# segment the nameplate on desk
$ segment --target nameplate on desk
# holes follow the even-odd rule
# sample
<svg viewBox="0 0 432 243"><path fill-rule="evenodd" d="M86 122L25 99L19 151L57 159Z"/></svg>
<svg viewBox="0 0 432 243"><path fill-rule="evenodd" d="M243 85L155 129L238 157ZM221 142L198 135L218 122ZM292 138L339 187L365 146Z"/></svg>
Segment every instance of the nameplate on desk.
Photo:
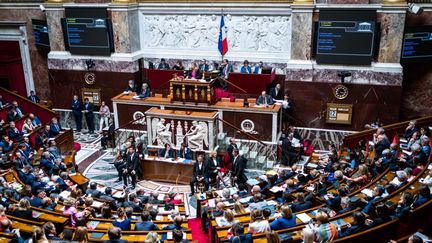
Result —
<svg viewBox="0 0 432 243"><path fill-rule="evenodd" d="M351 125L352 115L353 105L351 104L341 104L327 103L327 110L326 123L341 124L346 124Z"/></svg>

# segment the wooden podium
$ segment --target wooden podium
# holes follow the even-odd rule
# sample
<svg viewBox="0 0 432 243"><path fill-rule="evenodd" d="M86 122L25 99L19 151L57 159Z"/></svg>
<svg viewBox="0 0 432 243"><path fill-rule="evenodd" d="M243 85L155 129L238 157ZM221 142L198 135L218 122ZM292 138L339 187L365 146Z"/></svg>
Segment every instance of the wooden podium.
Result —
<svg viewBox="0 0 432 243"><path fill-rule="evenodd" d="M172 103L178 102L185 103L189 103L199 105L212 105L216 103L215 91L214 90L215 81L213 79L209 82L203 80L189 79L185 79L175 76L169 81L170 85L170 98Z"/></svg>

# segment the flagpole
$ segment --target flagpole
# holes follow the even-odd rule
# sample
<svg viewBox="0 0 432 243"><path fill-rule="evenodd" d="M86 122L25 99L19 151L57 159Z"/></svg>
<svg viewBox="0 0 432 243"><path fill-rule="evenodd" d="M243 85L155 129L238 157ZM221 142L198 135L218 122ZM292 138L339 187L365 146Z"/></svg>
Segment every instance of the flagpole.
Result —
<svg viewBox="0 0 432 243"><path fill-rule="evenodd" d="M224 56L225 55L221 53L221 63L223 63ZM221 8L221 17L222 19L224 15L223 8Z"/></svg>

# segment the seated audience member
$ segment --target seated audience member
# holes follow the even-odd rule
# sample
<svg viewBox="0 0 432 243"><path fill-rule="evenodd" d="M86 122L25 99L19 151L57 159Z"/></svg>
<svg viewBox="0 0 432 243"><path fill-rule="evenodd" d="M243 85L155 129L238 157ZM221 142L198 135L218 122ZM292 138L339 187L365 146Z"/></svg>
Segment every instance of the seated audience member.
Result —
<svg viewBox="0 0 432 243"><path fill-rule="evenodd" d="M78 210L76 208L77 202L76 200L72 198L69 198L65 200L63 204L64 204L63 214L70 215L71 224L73 227L76 226L76 222Z"/></svg>
<svg viewBox="0 0 432 243"><path fill-rule="evenodd" d="M229 240L230 243L252 243L253 241L252 235L250 233L246 234L244 234L244 228L243 224L239 222L240 223L237 223L233 224L231 228L233 235Z"/></svg>
<svg viewBox="0 0 432 243"><path fill-rule="evenodd" d="M414 133L419 131L417 127L416 128L417 121L415 120L411 120L405 130L404 137L407 141L411 138Z"/></svg>
<svg viewBox="0 0 432 243"><path fill-rule="evenodd" d="M223 220L219 221L218 225L219 227L232 226L233 224L238 222L239 221L234 218L234 213L229 209L227 209L223 214Z"/></svg>
<svg viewBox="0 0 432 243"><path fill-rule="evenodd" d="M207 191L209 186L208 177L207 179L208 171L207 166L204 162L204 157L200 154L197 158L197 162L194 163L193 168L193 174L191 182L190 181L191 194L192 196L195 192L195 188L196 184L203 183L204 185L204 190Z"/></svg>
<svg viewBox="0 0 432 243"><path fill-rule="evenodd" d="M170 69L169 65L167 64L165 59L163 57L160 61L160 63L158 65L158 69L161 70L166 70Z"/></svg>
<svg viewBox="0 0 432 243"><path fill-rule="evenodd" d="M379 158L380 157L382 156L382 152L386 149L389 149L390 147L390 143L387 137L383 134L378 134L380 135L374 134L375 148L376 154ZM378 129L376 129L380 131L382 130Z"/></svg>
<svg viewBox="0 0 432 243"><path fill-rule="evenodd" d="M3 134L2 140L0 142L0 147L2 147L2 151L5 153L7 153L12 150L13 141L8 137L10 136L4 135Z"/></svg>
<svg viewBox="0 0 432 243"><path fill-rule="evenodd" d="M312 243L316 242L314 240L314 234L313 229L306 227L302 229L301 235L302 239L302 243Z"/></svg>
<svg viewBox="0 0 432 243"><path fill-rule="evenodd" d="M253 196L253 202L249 204L248 208L251 212L252 211L256 209L260 209L268 205L266 200L264 200L262 194L258 192L254 195Z"/></svg>
<svg viewBox="0 0 432 243"><path fill-rule="evenodd" d="M173 203L175 205L179 204L183 202L181 198L181 196L174 192L170 192L166 198L164 200L165 203Z"/></svg>
<svg viewBox="0 0 432 243"><path fill-rule="evenodd" d="M0 109L2 109L7 105L9 104L3 99L2 95L0 95L0 96Z"/></svg>
<svg viewBox="0 0 432 243"><path fill-rule="evenodd" d="M150 97L150 88L149 88L147 83L143 83L142 86L142 87L139 93L140 98L145 98Z"/></svg>
<svg viewBox="0 0 432 243"><path fill-rule="evenodd" d="M159 150L158 156L161 158L167 159L172 158L173 160L174 156L174 151L171 147L171 145L167 143L164 148Z"/></svg>
<svg viewBox="0 0 432 243"><path fill-rule="evenodd" d="M292 213L293 212L297 212L305 210L311 207L312 206L312 202L311 202L313 195L314 194L309 194L305 197L303 193L299 192L301 193L297 193L296 197L296 201L291 204Z"/></svg>
<svg viewBox="0 0 432 243"><path fill-rule="evenodd" d="M258 65L254 67L254 69L253 73L256 74L262 74L262 71L264 67L263 66L263 62L261 61L259 61Z"/></svg>
<svg viewBox="0 0 432 243"><path fill-rule="evenodd" d="M9 123L9 127L6 132L7 135L14 141L21 141L23 138L23 134L16 126L15 121L14 123L13 121Z"/></svg>
<svg viewBox="0 0 432 243"><path fill-rule="evenodd" d="M265 106L272 105L274 103L272 98L271 97L267 95L266 91L262 91L261 95L258 97L256 103L257 105L261 105Z"/></svg>
<svg viewBox="0 0 432 243"><path fill-rule="evenodd" d="M293 227L296 225L296 217L292 212L291 208L287 205L283 205L281 208L281 217L278 218L273 221L270 226L272 230L279 230L288 228Z"/></svg>
<svg viewBox="0 0 432 243"><path fill-rule="evenodd" d="M50 125L46 124L48 125L45 125L45 129L43 130L42 135L43 136L47 138L51 138L51 136Z"/></svg>
<svg viewBox="0 0 432 243"><path fill-rule="evenodd" d="M316 218L317 222L314 227L313 230L316 237L316 242L330 242L338 238L338 233L337 228L334 224L327 222L329 221L327 213L323 212L319 212L316 214Z"/></svg>
<svg viewBox="0 0 432 243"><path fill-rule="evenodd" d="M393 215L402 219L403 220L405 220L409 213L411 209L411 205L413 202L413 197L411 193L409 192L403 192L398 203L398 206L397 206Z"/></svg>
<svg viewBox="0 0 432 243"><path fill-rule="evenodd" d="M81 226L80 226L76 228L75 231L74 235L73 240L79 243L85 243L89 242L88 236L88 232L87 227Z"/></svg>
<svg viewBox="0 0 432 243"><path fill-rule="evenodd" d="M154 232L149 232L147 235L145 240L144 243L159 243L162 241L159 241L159 237L158 233ZM174 231L173 233L173 240L174 238Z"/></svg>
<svg viewBox="0 0 432 243"><path fill-rule="evenodd" d="M39 118L32 113L29 114L29 119L30 119L34 128L37 128L41 126L42 124Z"/></svg>
<svg viewBox="0 0 432 243"><path fill-rule="evenodd" d="M425 203L431 199L431 192L429 187L424 185L423 185L418 189L418 193L415 197L413 205L412 203L412 208L415 208L420 206Z"/></svg>
<svg viewBox="0 0 432 243"><path fill-rule="evenodd" d="M363 199L364 202L367 202L367 205L363 208L362 212L367 213L365 214L370 214L370 212L373 207L375 202L381 199L383 194L385 190L383 186L379 185L375 187L372 192L372 197L367 200Z"/></svg>
<svg viewBox="0 0 432 243"><path fill-rule="evenodd" d="M106 240L102 243L126 243L129 241L123 240L121 239L122 233L121 234L121 229L119 227L111 226L108 230L108 232L109 240Z"/></svg>
<svg viewBox="0 0 432 243"><path fill-rule="evenodd" d="M9 123L13 121L15 121L19 119L20 117L17 112L15 107L11 107L8 112L6 118L6 122Z"/></svg>
<svg viewBox="0 0 432 243"><path fill-rule="evenodd" d="M129 200L124 202L122 206L125 208L130 207L132 208L134 212L142 212L143 210L143 208L141 200L137 197L136 193L132 193L130 194L129 195Z"/></svg>
<svg viewBox="0 0 432 243"><path fill-rule="evenodd" d="M423 153L427 156L429 156L431 153L431 148L429 142L430 144L430 138L426 136L421 136L420 141L421 148Z"/></svg>
<svg viewBox="0 0 432 243"><path fill-rule="evenodd" d="M90 187L91 188L87 189L86 194L88 196L90 196L94 198L99 198L102 194L102 192L98 190L97 189L97 184L96 182L92 182L90 183Z"/></svg>
<svg viewBox="0 0 432 243"><path fill-rule="evenodd" d="M251 218L251 222L249 225L248 232L252 234L259 233L263 233L271 231L269 221L264 219L262 210L260 209L256 209L250 212L252 213L250 214Z"/></svg>
<svg viewBox="0 0 432 243"><path fill-rule="evenodd" d="M158 205L156 204L160 204L164 203L162 201L158 199L158 195L160 195L156 192L153 192L151 195L151 196L148 201L149 204Z"/></svg>
<svg viewBox="0 0 432 243"><path fill-rule="evenodd" d="M343 229L344 230L339 230L339 237L345 237L356 233L361 232L367 229L368 227L365 223L365 217L363 213L361 212L354 212L352 215L353 219L353 223L348 227Z"/></svg>
<svg viewBox="0 0 432 243"><path fill-rule="evenodd" d="M57 236L57 233L55 225L51 222L46 222L43 226L44 231L46 238L50 241L57 241L61 240L61 238Z"/></svg>
<svg viewBox="0 0 432 243"><path fill-rule="evenodd" d="M12 216L14 216L20 218L29 220L33 220L32 211L30 203L27 199L21 199L18 204L14 211L13 209Z"/></svg>
<svg viewBox="0 0 432 243"><path fill-rule="evenodd" d="M187 160L191 160L193 159L192 154L192 150L189 148L188 147L185 143L182 143L177 155L179 157Z"/></svg>
<svg viewBox="0 0 432 243"><path fill-rule="evenodd" d="M28 134L32 132L35 128L30 118L27 118L24 123L22 127L22 129L21 129L24 134Z"/></svg>
<svg viewBox="0 0 432 243"><path fill-rule="evenodd" d="M117 209L117 214L118 218L117 219L113 221L113 226L115 226L123 230L129 231L131 228L131 219L127 218L126 216L125 209L121 207L122 208Z"/></svg>
<svg viewBox="0 0 432 243"><path fill-rule="evenodd" d="M16 112L17 112L17 113L19 117L20 118L24 116L24 112L23 111L19 106L17 102L18 101L13 101L12 103L12 107L14 107Z"/></svg>
<svg viewBox="0 0 432 243"><path fill-rule="evenodd" d="M182 61L180 60L179 59L173 67L173 70L185 70L185 66L184 68Z"/></svg>
<svg viewBox="0 0 432 243"><path fill-rule="evenodd" d="M62 160L62 156L60 152L60 151L56 145L56 141L54 140L50 140L48 144L49 146L48 151L51 155L52 157L53 155L54 160L58 160L58 159Z"/></svg>
<svg viewBox="0 0 432 243"><path fill-rule="evenodd" d="M141 215L141 222L137 222L135 225L135 230L140 231L146 231L159 230L159 227L151 221L151 217L148 211L143 211Z"/></svg>
<svg viewBox="0 0 432 243"><path fill-rule="evenodd" d="M173 220L172 224L170 224L162 228L164 229L161 230L172 230L177 229L181 230L185 230L187 229L182 226L183 222L183 217L181 216L175 216L173 219Z"/></svg>
<svg viewBox="0 0 432 243"><path fill-rule="evenodd" d="M415 144L420 144L420 133L418 132L414 132L408 141L407 146L409 148L413 147L411 146Z"/></svg>
<svg viewBox="0 0 432 243"><path fill-rule="evenodd" d="M341 210L337 212L337 215L339 215L350 211L354 209L354 208L351 203L350 198L347 196L343 197L341 199L340 207L341 205Z"/></svg>
<svg viewBox="0 0 432 243"><path fill-rule="evenodd" d="M281 86L278 82L275 87L270 90L269 95L275 100L282 100L284 96L284 95L281 89Z"/></svg>
<svg viewBox="0 0 432 243"><path fill-rule="evenodd" d="M39 98L36 94L35 91L31 90L33 91L30 91L30 96L28 96L28 99L35 103L40 103L40 99Z"/></svg>
<svg viewBox="0 0 432 243"><path fill-rule="evenodd" d="M359 166L358 171L356 174L356 176L353 176L353 178L345 176L344 178L345 180L354 182L358 185L364 185L368 183L371 179L372 178L371 174L370 174L367 166L362 164L362 165Z"/></svg>
<svg viewBox="0 0 432 243"><path fill-rule="evenodd" d="M250 66L249 65L248 59L247 61L246 59L243 63L243 67L242 65L240 72L242 73L246 73L248 74L252 73L252 70Z"/></svg>
<svg viewBox="0 0 432 243"><path fill-rule="evenodd" d="M172 232L173 238L174 243L178 243L183 242L183 231L176 229L175 228ZM185 240L188 242L190 241Z"/></svg>
<svg viewBox="0 0 432 243"><path fill-rule="evenodd" d="M387 222L391 220L389 208L384 203L380 203L375 206L375 218L372 220L368 219L367 221L366 219L366 224L371 228L382 224Z"/></svg>
<svg viewBox="0 0 432 243"><path fill-rule="evenodd" d="M57 203L53 201L50 197L46 197L42 199L41 206L42 209L50 211L54 211L54 210L57 205Z"/></svg>
<svg viewBox="0 0 432 243"><path fill-rule="evenodd" d="M200 79L202 78L202 74L200 70L196 64L197 63L193 63L191 64L191 68L190 70L186 72L186 78L195 79Z"/></svg>
<svg viewBox="0 0 432 243"><path fill-rule="evenodd" d="M22 169L25 165L31 166L30 162L19 152L18 151L15 153L15 157L13 161L13 162L15 166L15 169L18 170Z"/></svg>
<svg viewBox="0 0 432 243"><path fill-rule="evenodd" d="M136 85L134 80L129 80L128 82L128 86L125 88L124 92L133 92L137 93L138 91L138 87Z"/></svg>
<svg viewBox="0 0 432 243"><path fill-rule="evenodd" d="M396 186L396 190L403 187L409 183L408 179L408 175L405 171L401 170L399 171L397 171L396 174L397 179L399 182L399 184L394 185Z"/></svg>

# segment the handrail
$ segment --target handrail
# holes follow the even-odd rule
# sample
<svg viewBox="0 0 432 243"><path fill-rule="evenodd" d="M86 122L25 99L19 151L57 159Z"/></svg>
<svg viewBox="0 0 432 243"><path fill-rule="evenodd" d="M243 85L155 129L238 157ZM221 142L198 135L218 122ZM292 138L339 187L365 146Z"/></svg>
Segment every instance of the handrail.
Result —
<svg viewBox="0 0 432 243"><path fill-rule="evenodd" d="M1 90L8 93L13 96L16 96L20 98L29 102L32 102L32 103L40 108L41 108L51 113L53 113L53 115L57 115L58 114L54 112L54 111L47 108L43 106L38 103L35 103L27 99L26 97L20 95L20 94L12 92L11 91L6 89L2 87L0 87L0 91Z"/></svg>
<svg viewBox="0 0 432 243"><path fill-rule="evenodd" d="M259 139L254 136L247 133L242 130L234 125L220 118L216 117L216 119L231 127L235 129L241 133L245 135L253 140L255 140L261 144L265 146L266 146L268 145L263 142L263 141Z"/></svg>
<svg viewBox="0 0 432 243"><path fill-rule="evenodd" d="M231 82L226 79L222 78L223 77L219 77L215 79L220 79L226 82L231 85L232 85L236 88L243 92L244 93L248 94L246 93L248 93L247 91L243 89Z"/></svg>

